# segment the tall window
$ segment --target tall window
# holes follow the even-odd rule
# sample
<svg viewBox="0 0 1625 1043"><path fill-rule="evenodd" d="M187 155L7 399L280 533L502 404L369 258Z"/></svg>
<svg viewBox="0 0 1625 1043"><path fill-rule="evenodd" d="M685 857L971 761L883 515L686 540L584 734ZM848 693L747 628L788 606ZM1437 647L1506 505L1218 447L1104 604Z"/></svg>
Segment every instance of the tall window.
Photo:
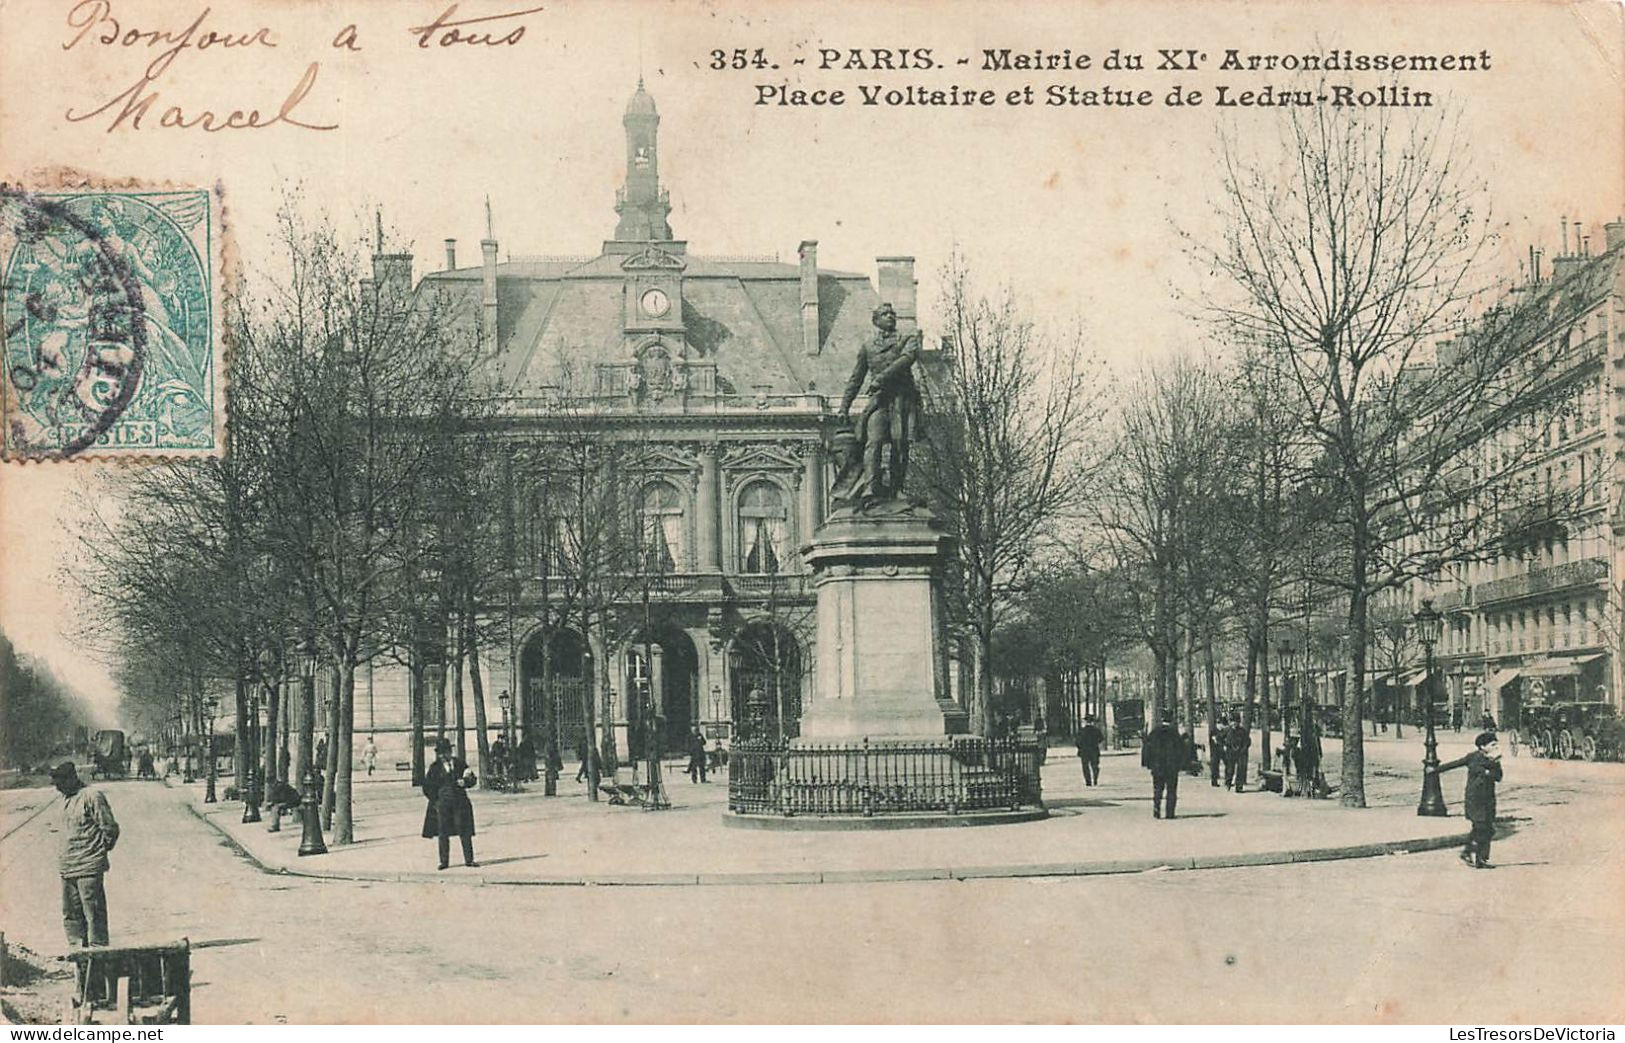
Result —
<svg viewBox="0 0 1625 1043"><path fill-rule="evenodd" d="M788 536L788 513L783 492L777 485L766 481L756 481L742 492L738 509L740 546L739 560L742 572L760 574L781 572Z"/></svg>
<svg viewBox="0 0 1625 1043"><path fill-rule="evenodd" d="M642 553L644 568L651 571L675 572L685 560L683 538L683 510L680 497L676 489L663 482L655 482L644 487L641 504L641 523Z"/></svg>

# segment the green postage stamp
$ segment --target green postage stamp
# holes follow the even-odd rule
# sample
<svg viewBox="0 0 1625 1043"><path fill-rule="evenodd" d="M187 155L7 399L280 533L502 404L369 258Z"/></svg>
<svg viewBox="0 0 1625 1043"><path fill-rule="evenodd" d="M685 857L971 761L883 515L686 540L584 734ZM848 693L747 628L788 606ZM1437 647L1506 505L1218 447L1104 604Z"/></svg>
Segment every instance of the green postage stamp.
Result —
<svg viewBox="0 0 1625 1043"><path fill-rule="evenodd" d="M3 453L7 460L218 455L224 442L224 377L221 329L221 238L219 197L209 190L129 190L33 191L5 184L0 189L0 354L4 358Z"/></svg>

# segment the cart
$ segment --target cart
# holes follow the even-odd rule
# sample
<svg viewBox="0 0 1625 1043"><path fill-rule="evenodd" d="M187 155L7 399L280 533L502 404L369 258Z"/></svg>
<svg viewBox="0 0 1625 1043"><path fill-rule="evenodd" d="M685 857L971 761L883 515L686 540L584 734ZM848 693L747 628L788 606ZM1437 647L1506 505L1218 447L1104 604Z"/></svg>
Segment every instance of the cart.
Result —
<svg viewBox="0 0 1625 1043"><path fill-rule="evenodd" d="M92 780L98 777L106 779L122 778L126 775L125 746L125 733L119 730L109 729L99 731L93 736L91 750L93 761L91 771Z"/></svg>
<svg viewBox="0 0 1625 1043"><path fill-rule="evenodd" d="M1552 702L1523 707L1517 727L1513 729L1509 745L1515 756L1521 744L1535 756L1569 760L1576 759L1620 761L1625 743L1625 726L1619 721L1616 709L1611 704L1599 702Z"/></svg>
<svg viewBox="0 0 1625 1043"><path fill-rule="evenodd" d="M74 965L74 986L65 1011L65 1024L117 1023L126 1024L190 1024L190 942L184 938L178 941L145 946L95 947L70 951L66 956Z"/></svg>

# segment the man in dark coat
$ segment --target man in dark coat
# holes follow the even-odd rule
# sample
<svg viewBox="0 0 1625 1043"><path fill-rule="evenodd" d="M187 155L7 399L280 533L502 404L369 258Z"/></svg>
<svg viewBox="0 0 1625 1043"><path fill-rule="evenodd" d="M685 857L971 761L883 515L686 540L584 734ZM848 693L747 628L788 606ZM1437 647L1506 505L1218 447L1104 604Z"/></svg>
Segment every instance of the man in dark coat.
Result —
<svg viewBox="0 0 1625 1043"><path fill-rule="evenodd" d="M1436 770L1441 773L1465 766L1468 770L1464 801L1467 817L1472 824L1469 840L1460 857L1469 867L1485 869L1493 868L1489 856L1496 813L1496 785L1502 778L1502 765L1496 734L1486 730L1475 738L1475 750L1464 757L1441 765Z"/></svg>
<svg viewBox="0 0 1625 1043"><path fill-rule="evenodd" d="M1088 715L1076 738L1077 754L1080 760L1084 779L1086 786L1098 785L1101 750L1104 736L1093 715Z"/></svg>
<svg viewBox="0 0 1625 1043"><path fill-rule="evenodd" d="M465 762L454 756L451 741L441 738L436 744L436 759L424 775L422 790L428 801L422 832L424 838L437 838L440 870L448 868L450 848L450 837L454 834L460 837L465 866L476 867L472 839L475 834L474 816L468 790L476 784L476 776Z"/></svg>
<svg viewBox="0 0 1625 1043"><path fill-rule="evenodd" d="M1184 738L1174 729L1171 711L1163 710L1159 724L1146 735L1142 744L1142 766L1152 772L1154 818L1163 818L1163 801L1166 793L1166 817L1172 820L1175 816L1179 775L1187 762L1188 752Z"/></svg>
<svg viewBox="0 0 1625 1043"><path fill-rule="evenodd" d="M692 782L707 782L706 746L704 737L699 727L695 725L687 741L687 750L689 758L686 771Z"/></svg>
<svg viewBox="0 0 1625 1043"><path fill-rule="evenodd" d="M1226 748L1225 777L1225 788L1233 787L1237 793L1245 790L1247 766L1251 743L1251 735L1249 729L1245 728L1239 715L1234 715L1223 739Z"/></svg>

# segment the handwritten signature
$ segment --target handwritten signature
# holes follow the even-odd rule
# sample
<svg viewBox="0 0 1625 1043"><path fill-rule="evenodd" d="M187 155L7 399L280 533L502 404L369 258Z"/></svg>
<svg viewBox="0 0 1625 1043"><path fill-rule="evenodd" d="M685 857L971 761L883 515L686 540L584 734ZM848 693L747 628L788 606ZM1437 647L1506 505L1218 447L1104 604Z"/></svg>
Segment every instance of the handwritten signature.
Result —
<svg viewBox="0 0 1625 1043"><path fill-rule="evenodd" d="M114 13L113 0L79 0L67 13L68 38L60 45L65 52L81 46L155 53L135 82L93 107L67 108L64 119L76 123L105 120L104 132L111 133L122 128L137 130L159 109L155 123L159 127L217 132L227 130L262 129L279 124L314 131L335 130L339 124L304 117L298 112L314 89L322 65L311 60L273 115L259 108L188 110L173 104L161 107L157 81L172 69L180 56L189 51L234 51L241 54L280 46L274 30L264 25L223 31L208 24L213 10L206 6L184 27L140 27L125 22ZM430 22L407 29L420 49L457 47L483 49L518 45L527 28L510 20L542 11L540 6L493 15L456 18L459 5L453 2ZM332 43L339 51L359 51L357 29L348 25Z"/></svg>

